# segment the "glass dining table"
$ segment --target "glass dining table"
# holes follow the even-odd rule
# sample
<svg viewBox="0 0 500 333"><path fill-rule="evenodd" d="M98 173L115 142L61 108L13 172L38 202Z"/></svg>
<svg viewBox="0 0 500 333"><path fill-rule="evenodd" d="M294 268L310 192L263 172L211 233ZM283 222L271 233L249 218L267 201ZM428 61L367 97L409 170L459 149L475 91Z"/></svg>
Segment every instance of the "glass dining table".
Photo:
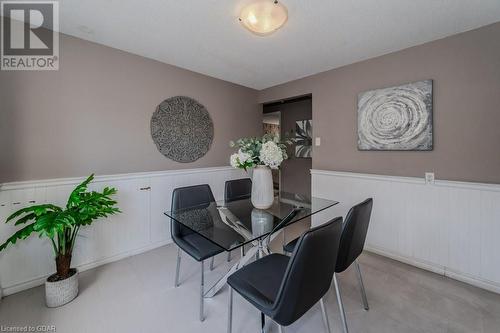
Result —
<svg viewBox="0 0 500 333"><path fill-rule="evenodd" d="M232 251L240 248L241 256L225 275L221 278L203 295L209 298L214 296L226 283L227 278L233 273L252 259L261 257L270 253L269 244L285 227L339 204L335 201L287 192L281 192L276 196L271 208L261 210L253 207L250 198L227 202L223 201L215 201L201 205L165 212L165 215L227 251Z"/></svg>

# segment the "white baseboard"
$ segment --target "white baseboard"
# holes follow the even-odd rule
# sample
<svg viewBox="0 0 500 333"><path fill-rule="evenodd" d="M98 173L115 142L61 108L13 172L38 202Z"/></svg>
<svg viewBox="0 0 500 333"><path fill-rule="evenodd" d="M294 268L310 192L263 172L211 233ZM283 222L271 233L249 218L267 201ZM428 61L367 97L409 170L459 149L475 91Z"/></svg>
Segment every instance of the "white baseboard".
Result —
<svg viewBox="0 0 500 333"><path fill-rule="evenodd" d="M377 254L397 261L413 266L444 276L445 274L445 268L434 264L420 261L413 258L402 256L387 250L371 246L367 244L364 248L365 251Z"/></svg>
<svg viewBox="0 0 500 333"><path fill-rule="evenodd" d="M147 246L132 250L121 253L116 255L76 266L79 272L83 272L94 268L130 257L136 255L147 252L152 250L172 243L172 239L169 240L147 245ZM0 295L7 296L13 294L32 288L37 287L44 284L49 275L43 275L45 276L40 276L27 281L24 281L4 289L2 289L2 293Z"/></svg>
<svg viewBox="0 0 500 333"><path fill-rule="evenodd" d="M413 258L402 256L383 249L367 245L363 248L366 252L370 252L422 269L462 282L493 292L500 294L500 284L491 281L487 281L479 278L462 273L453 271L445 267L420 261Z"/></svg>
<svg viewBox="0 0 500 333"><path fill-rule="evenodd" d="M468 275L460 272L455 272L450 269L446 269L445 276L480 288L496 293L500 294L500 283L495 282L486 280L473 276Z"/></svg>

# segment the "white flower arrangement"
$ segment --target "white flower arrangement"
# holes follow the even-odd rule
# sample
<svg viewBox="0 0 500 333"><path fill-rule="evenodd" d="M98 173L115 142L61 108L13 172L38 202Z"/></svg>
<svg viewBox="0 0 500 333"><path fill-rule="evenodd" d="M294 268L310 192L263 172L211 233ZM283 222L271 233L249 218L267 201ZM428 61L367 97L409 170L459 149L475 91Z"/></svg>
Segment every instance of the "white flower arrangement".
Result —
<svg viewBox="0 0 500 333"><path fill-rule="evenodd" d="M238 152L239 153L232 154L230 158L230 163L232 167L237 168L242 168L240 167L247 165L245 166L249 167L254 164L251 155L247 153L244 153L240 148Z"/></svg>
<svg viewBox="0 0 500 333"><path fill-rule="evenodd" d="M284 160L288 158L286 150L286 144L290 144L289 140L281 143L278 137L266 135L261 138L243 138L239 139L235 142L231 141L230 146L239 148L238 152L230 156L230 163L232 167L246 170L259 165L264 165L276 170Z"/></svg>
<svg viewBox="0 0 500 333"><path fill-rule="evenodd" d="M262 145L259 157L261 162L266 165L273 169L277 169L280 165L284 159L283 152L276 143L272 141L268 141Z"/></svg>

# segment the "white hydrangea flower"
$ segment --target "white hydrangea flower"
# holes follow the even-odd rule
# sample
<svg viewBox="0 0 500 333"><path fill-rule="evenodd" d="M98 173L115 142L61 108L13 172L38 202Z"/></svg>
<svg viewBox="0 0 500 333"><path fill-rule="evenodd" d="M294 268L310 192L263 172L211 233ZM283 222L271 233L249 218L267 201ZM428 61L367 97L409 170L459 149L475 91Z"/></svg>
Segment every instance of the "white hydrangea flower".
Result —
<svg viewBox="0 0 500 333"><path fill-rule="evenodd" d="M231 155L230 158L230 165L235 168L243 168L246 162L250 162L251 160L251 155L247 153L243 152L241 149L236 153Z"/></svg>
<svg viewBox="0 0 500 333"><path fill-rule="evenodd" d="M239 167L239 163L238 158L239 157L238 153L235 153L230 156L230 164L233 168L237 168Z"/></svg>
<svg viewBox="0 0 500 333"><path fill-rule="evenodd" d="M241 151L241 148L238 152L239 163L243 164L249 160L251 159L251 155L247 153Z"/></svg>
<svg viewBox="0 0 500 333"><path fill-rule="evenodd" d="M268 141L262 145L259 158L260 158L260 161L271 168L275 169L279 167L283 160L283 154L281 149L276 143L272 141Z"/></svg>

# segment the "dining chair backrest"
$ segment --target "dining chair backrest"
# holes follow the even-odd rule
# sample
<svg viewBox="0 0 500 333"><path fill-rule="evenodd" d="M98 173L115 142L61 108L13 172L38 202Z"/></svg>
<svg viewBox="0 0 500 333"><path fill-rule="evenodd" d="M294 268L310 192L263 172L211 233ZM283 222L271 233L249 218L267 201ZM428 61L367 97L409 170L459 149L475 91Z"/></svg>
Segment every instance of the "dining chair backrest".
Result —
<svg viewBox="0 0 500 333"><path fill-rule="evenodd" d="M362 253L364 246L368 230L373 203L373 199L370 198L352 207L349 211L346 217L340 242L339 255L338 257L335 271L339 273L347 269L358 257Z"/></svg>
<svg viewBox="0 0 500 333"><path fill-rule="evenodd" d="M290 259L283 279L273 307L273 319L281 325L287 326L296 321L324 296L329 289L334 272L339 245L342 227L342 218L338 217L318 227L310 229L301 236Z"/></svg>
<svg viewBox="0 0 500 333"><path fill-rule="evenodd" d="M240 179L230 180L225 182L225 201L228 202L244 199L247 199L251 197L252 182L250 178L244 178Z"/></svg>
<svg viewBox="0 0 500 333"><path fill-rule="evenodd" d="M215 201L213 194L209 185L207 183L202 185L198 185L179 188L173 189L171 209L172 211L198 206L207 205ZM185 236L193 232L179 223L172 219L171 220L171 231L173 239L180 237Z"/></svg>

